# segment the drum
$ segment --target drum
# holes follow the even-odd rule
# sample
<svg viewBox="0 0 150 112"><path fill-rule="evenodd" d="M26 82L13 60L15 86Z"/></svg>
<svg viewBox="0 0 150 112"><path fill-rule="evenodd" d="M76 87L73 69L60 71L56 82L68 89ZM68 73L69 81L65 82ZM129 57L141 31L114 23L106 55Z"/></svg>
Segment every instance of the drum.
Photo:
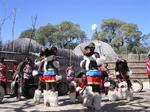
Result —
<svg viewBox="0 0 150 112"><path fill-rule="evenodd" d="M138 80L132 80L131 82L132 84L133 92L137 93L142 91L143 87L143 83Z"/></svg>

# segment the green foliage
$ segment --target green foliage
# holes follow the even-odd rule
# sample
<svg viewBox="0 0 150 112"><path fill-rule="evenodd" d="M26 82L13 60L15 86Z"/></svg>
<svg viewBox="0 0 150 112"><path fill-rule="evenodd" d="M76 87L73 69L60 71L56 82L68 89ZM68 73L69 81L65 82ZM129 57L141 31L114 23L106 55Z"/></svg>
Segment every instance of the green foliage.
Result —
<svg viewBox="0 0 150 112"><path fill-rule="evenodd" d="M37 30L35 34L36 34L36 40L40 43L44 45L48 40L53 40L52 35L59 30L56 28L57 27L51 24L46 24L48 25L42 26L38 29Z"/></svg>
<svg viewBox="0 0 150 112"><path fill-rule="evenodd" d="M28 29L24 31L20 34L19 38L30 38L34 39L33 29L32 31L31 27L30 29Z"/></svg>
<svg viewBox="0 0 150 112"><path fill-rule="evenodd" d="M141 41L142 45L148 49L150 49L150 33L148 34L143 35Z"/></svg>
<svg viewBox="0 0 150 112"><path fill-rule="evenodd" d="M55 26L51 24L49 24L45 26L43 26L38 29L37 29L36 33L36 37L38 42L44 45L48 40L54 41L52 42L59 47L64 48L74 48L75 46L76 45L85 39L86 39L85 31L84 33L80 28L80 26L69 21L65 21L61 23L60 24Z"/></svg>
<svg viewBox="0 0 150 112"><path fill-rule="evenodd" d="M68 47L73 46L79 43L85 39L86 37L85 32L81 31L80 26L76 24L71 23L73 22L67 21L63 21L65 22L60 23L60 25L58 25L59 30L60 34L60 37L62 41L61 41L64 48L70 48Z"/></svg>
<svg viewBox="0 0 150 112"><path fill-rule="evenodd" d="M103 41L109 44L114 48L117 53L123 53L123 54L128 52L129 53L140 53L144 51L138 47L141 46L140 39L141 41L141 36L142 34L140 30L139 32L138 26L136 24L132 24L128 23L115 19L106 19L102 21L101 27L101 31L97 32L95 32L94 36L93 34L93 39L95 39ZM128 51L124 52L124 49ZM97 33L98 35L95 34Z"/></svg>

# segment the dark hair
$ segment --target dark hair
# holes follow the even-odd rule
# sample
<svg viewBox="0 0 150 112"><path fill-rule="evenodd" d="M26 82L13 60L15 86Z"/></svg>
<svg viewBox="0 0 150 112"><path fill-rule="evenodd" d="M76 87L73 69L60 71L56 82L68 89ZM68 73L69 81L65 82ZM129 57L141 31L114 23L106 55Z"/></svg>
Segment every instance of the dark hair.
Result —
<svg viewBox="0 0 150 112"><path fill-rule="evenodd" d="M53 46L51 49L51 52L55 55L56 55L58 50L57 47Z"/></svg>
<svg viewBox="0 0 150 112"><path fill-rule="evenodd" d="M116 62L115 71L120 71L120 66L123 70L124 68L124 71L129 71L129 68L126 60L119 60Z"/></svg>
<svg viewBox="0 0 150 112"><path fill-rule="evenodd" d="M44 51L44 55L47 57L51 55L51 53L49 49L47 47Z"/></svg>
<svg viewBox="0 0 150 112"><path fill-rule="evenodd" d="M47 57L51 55L56 55L57 53L57 47L53 46L49 49L50 48L46 48L46 50L45 48L44 55Z"/></svg>
<svg viewBox="0 0 150 112"><path fill-rule="evenodd" d="M40 53L40 56L44 56L45 54L44 50L43 52L42 50Z"/></svg>

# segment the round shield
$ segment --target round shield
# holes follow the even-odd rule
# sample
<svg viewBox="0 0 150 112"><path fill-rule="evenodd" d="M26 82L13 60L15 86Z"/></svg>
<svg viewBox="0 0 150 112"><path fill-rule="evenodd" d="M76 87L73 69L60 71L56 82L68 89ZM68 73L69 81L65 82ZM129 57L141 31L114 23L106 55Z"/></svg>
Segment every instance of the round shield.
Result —
<svg viewBox="0 0 150 112"><path fill-rule="evenodd" d="M133 80L132 83L133 92L137 93L138 92L142 91L143 87L143 83L141 83L141 82L137 80Z"/></svg>

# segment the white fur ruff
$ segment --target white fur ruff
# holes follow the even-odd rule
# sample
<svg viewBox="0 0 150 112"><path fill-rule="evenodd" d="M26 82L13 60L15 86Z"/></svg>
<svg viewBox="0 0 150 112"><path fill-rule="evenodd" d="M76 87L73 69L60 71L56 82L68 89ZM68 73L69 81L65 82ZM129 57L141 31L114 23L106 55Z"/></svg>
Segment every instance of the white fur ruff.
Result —
<svg viewBox="0 0 150 112"><path fill-rule="evenodd" d="M108 93L108 97L109 101L116 101L118 98L117 93L114 89L114 91L110 91L109 89Z"/></svg>
<svg viewBox="0 0 150 112"><path fill-rule="evenodd" d="M85 94L93 94L92 87L91 86L87 86L85 90Z"/></svg>
<svg viewBox="0 0 150 112"><path fill-rule="evenodd" d="M41 95L42 97L41 91L37 89L37 91L36 89L34 95L33 99L35 104L39 104L41 100Z"/></svg>
<svg viewBox="0 0 150 112"><path fill-rule="evenodd" d="M127 98L126 96L127 101L132 101L133 99L133 91L131 90L129 91L127 91Z"/></svg>
<svg viewBox="0 0 150 112"><path fill-rule="evenodd" d="M43 94L44 96L44 105L47 106L49 105L49 97L50 91L47 91L45 89Z"/></svg>
<svg viewBox="0 0 150 112"><path fill-rule="evenodd" d="M92 87L91 86L87 86L85 89L85 91L83 93L84 100L83 101L83 105L87 107L91 107L92 109L93 105L93 99L94 93L92 91Z"/></svg>
<svg viewBox="0 0 150 112"><path fill-rule="evenodd" d="M101 109L101 98L100 94L96 92L95 94L94 92L93 101L93 106L96 111L102 110Z"/></svg>
<svg viewBox="0 0 150 112"><path fill-rule="evenodd" d="M83 105L87 107L93 107L93 94L89 94L85 96L83 101Z"/></svg>
<svg viewBox="0 0 150 112"><path fill-rule="evenodd" d="M56 92L50 91L49 96L49 102L50 106L54 107L57 106L58 106L58 92Z"/></svg>
<svg viewBox="0 0 150 112"><path fill-rule="evenodd" d="M122 82L118 84L118 88L119 87L116 91L116 89L112 91L109 90L108 93L108 97L109 101L114 101L118 100L125 99L128 101L134 100L133 99L133 91L132 90L128 90L127 83L126 82Z"/></svg>

